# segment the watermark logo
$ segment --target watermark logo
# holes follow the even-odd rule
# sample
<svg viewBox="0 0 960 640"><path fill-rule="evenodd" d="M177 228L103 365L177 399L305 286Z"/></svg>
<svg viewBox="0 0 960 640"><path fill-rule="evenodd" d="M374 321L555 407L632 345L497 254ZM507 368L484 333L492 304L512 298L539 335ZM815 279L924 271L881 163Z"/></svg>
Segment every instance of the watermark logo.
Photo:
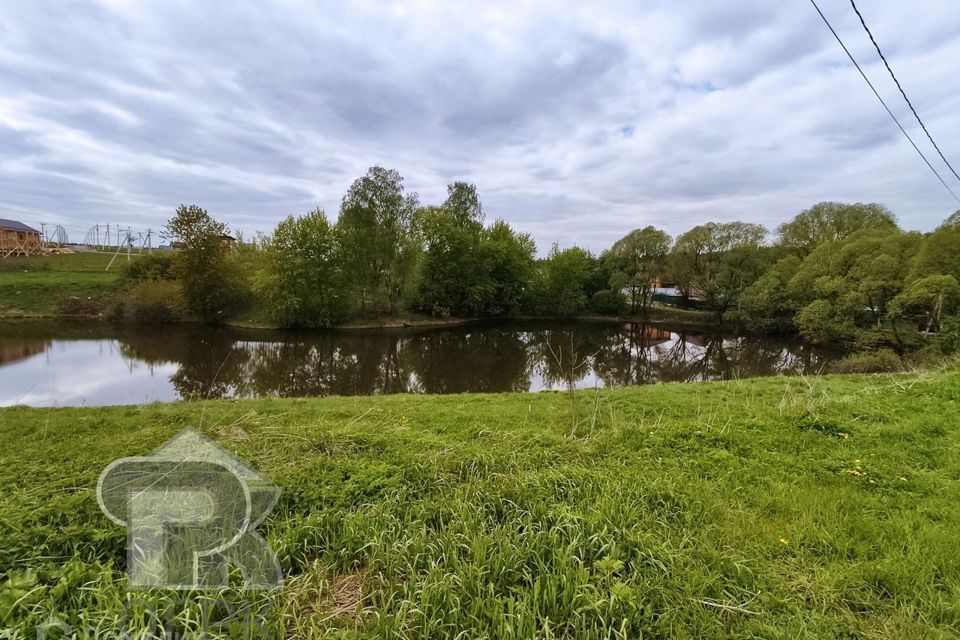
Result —
<svg viewBox="0 0 960 640"><path fill-rule="evenodd" d="M228 588L231 568L239 570L243 577L243 588L253 590L271 589L280 585L281 571L276 556L255 529L275 506L282 490L264 476L231 453L189 427L145 457L124 458L114 461L101 474L97 488L98 503L109 519L127 528L128 576L130 586L135 589L221 589Z"/></svg>

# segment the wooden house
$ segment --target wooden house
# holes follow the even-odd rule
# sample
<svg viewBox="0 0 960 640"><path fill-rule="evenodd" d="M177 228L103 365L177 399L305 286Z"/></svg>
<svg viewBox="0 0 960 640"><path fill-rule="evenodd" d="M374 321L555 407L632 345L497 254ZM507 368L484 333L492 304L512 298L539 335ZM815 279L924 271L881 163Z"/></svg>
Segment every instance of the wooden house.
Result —
<svg viewBox="0 0 960 640"><path fill-rule="evenodd" d="M0 218L0 258L17 255L35 255L43 252L43 242L39 231L17 221Z"/></svg>

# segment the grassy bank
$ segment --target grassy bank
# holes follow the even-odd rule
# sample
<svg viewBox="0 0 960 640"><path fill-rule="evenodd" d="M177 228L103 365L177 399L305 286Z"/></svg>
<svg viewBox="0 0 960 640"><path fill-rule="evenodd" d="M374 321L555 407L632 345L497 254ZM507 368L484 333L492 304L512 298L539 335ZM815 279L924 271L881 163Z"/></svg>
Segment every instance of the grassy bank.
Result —
<svg viewBox="0 0 960 640"><path fill-rule="evenodd" d="M527 638L954 638L960 636L960 370L924 374L755 380L564 393L227 401L102 409L0 409L0 542L0 566L9 570L0 592L0 627L35 638L34 627L50 615L103 632L119 625L125 599L125 531L100 514L94 492L99 471L117 457L144 454L190 424L257 466L285 490L277 508L262 527L288 578L281 590L255 597L278 637ZM188 628L197 609L189 606L178 614Z"/></svg>
<svg viewBox="0 0 960 640"><path fill-rule="evenodd" d="M121 290L120 279L120 261L126 258L118 258L111 270L105 270L114 254L90 252L70 254L8 258L0 260L0 318L86 317L108 316Z"/></svg>
<svg viewBox="0 0 960 640"><path fill-rule="evenodd" d="M105 269L113 257L112 253L83 252L70 254L9 258L0 260L0 319L33 318L58 318L115 319L114 308L126 298L121 275L126 258L123 254L117 258L110 270ZM470 318L438 318L411 312L404 312L395 316L373 318L361 317L350 319L336 328L357 330L420 327L456 326L478 321ZM644 320L665 323L675 326L712 327L716 325L716 318L712 313L678 309L658 304ZM248 328L276 328L265 309L252 308L240 313L229 325ZM589 315L581 318L591 320L642 320L639 318Z"/></svg>

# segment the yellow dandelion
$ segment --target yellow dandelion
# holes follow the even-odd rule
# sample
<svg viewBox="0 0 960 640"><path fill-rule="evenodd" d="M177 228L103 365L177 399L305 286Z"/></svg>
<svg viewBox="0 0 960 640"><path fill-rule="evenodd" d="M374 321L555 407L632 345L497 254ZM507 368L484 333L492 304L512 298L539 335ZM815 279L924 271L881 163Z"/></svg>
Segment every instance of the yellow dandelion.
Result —
<svg viewBox="0 0 960 640"><path fill-rule="evenodd" d="M781 537L780 539L779 537L779 542L784 545L788 545L789 543L788 539Z"/></svg>

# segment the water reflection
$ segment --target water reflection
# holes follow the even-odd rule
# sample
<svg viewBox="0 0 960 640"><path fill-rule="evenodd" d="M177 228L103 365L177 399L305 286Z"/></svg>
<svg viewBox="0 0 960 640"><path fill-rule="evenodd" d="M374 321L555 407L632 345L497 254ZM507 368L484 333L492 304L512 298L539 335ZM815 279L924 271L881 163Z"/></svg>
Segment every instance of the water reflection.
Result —
<svg viewBox="0 0 960 640"><path fill-rule="evenodd" d="M196 327L71 326L36 323L0 325L0 405L19 403L36 405L127 404L182 398L353 395L411 392L424 393L498 392L721 379L820 369L832 355L796 341L727 335L650 325L572 322L555 323L504 323L418 331L295 333L245 331Z"/></svg>

